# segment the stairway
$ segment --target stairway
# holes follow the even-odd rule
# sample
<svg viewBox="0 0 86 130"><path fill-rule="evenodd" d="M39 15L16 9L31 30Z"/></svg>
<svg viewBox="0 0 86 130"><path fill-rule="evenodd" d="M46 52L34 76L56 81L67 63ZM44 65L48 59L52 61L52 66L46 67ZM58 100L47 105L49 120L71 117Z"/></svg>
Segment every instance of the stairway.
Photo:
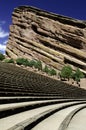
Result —
<svg viewBox="0 0 86 130"><path fill-rule="evenodd" d="M82 115L85 115L86 111L86 90L73 86L67 84L57 80L49 78L39 74L37 74L33 72L25 70L10 64L2 63L0 61L0 130L78 130L78 119L80 123L80 119L82 122ZM79 123L80 130L84 130L86 118L84 117L83 123L81 124ZM77 124L75 127L75 123Z"/></svg>
<svg viewBox="0 0 86 130"><path fill-rule="evenodd" d="M1 97L0 100L1 102L1 98L4 102L4 103L0 105L0 130L19 130L23 129L28 130L32 129L34 130L38 130L42 129L47 130L49 129L50 130L55 126L58 126L54 129L56 130L60 126L62 122L66 117L71 112L78 108L79 109L81 107L85 107L86 105L86 100L82 99L63 99L57 98L53 99L53 97L49 99L49 97L46 97L43 99L39 97L36 98L35 101L32 101L34 97L13 97ZM40 128L40 123L42 124ZM7 99L7 103L6 101ZM15 100L15 104L14 102Z"/></svg>

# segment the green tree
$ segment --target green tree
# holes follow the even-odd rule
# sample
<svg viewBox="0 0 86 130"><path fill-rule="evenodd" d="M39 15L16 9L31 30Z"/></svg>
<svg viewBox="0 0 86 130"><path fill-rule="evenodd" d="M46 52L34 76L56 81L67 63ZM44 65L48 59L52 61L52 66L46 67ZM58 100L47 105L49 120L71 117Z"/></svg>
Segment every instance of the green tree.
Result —
<svg viewBox="0 0 86 130"><path fill-rule="evenodd" d="M16 63L19 65L23 65L28 66L29 62L28 64L29 61L26 59L22 58L18 58L17 60L16 58Z"/></svg>
<svg viewBox="0 0 86 130"><path fill-rule="evenodd" d="M72 74L72 78L76 81L79 82L81 78L84 78L85 76L83 73L83 71L82 73L78 67L75 72L75 73Z"/></svg>
<svg viewBox="0 0 86 130"><path fill-rule="evenodd" d="M52 76L57 74L55 69L50 69L49 72L50 75Z"/></svg>
<svg viewBox="0 0 86 130"><path fill-rule="evenodd" d="M5 56L4 55L0 53L0 59L1 61L5 59Z"/></svg>
<svg viewBox="0 0 86 130"><path fill-rule="evenodd" d="M35 60L30 60L29 63L28 67L29 66L31 67L36 66L36 61Z"/></svg>
<svg viewBox="0 0 86 130"><path fill-rule="evenodd" d="M45 65L44 69L42 70L48 74L49 73L49 69L47 65Z"/></svg>
<svg viewBox="0 0 86 130"><path fill-rule="evenodd" d="M4 62L9 63L14 63L14 61L11 57L11 59L5 59Z"/></svg>
<svg viewBox="0 0 86 130"><path fill-rule="evenodd" d="M37 63L33 64L35 65L33 66L39 70L42 70L42 62L39 60L35 62Z"/></svg>
<svg viewBox="0 0 86 130"><path fill-rule="evenodd" d="M64 66L62 69L60 74L61 78L65 78L63 79L68 78L68 80L71 76L72 72L72 67L68 65L69 66Z"/></svg>

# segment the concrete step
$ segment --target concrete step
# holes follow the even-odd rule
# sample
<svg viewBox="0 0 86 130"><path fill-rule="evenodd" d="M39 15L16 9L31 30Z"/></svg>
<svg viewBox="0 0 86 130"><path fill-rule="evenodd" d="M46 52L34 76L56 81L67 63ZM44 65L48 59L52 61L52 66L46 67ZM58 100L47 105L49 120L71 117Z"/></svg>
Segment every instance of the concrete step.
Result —
<svg viewBox="0 0 86 130"><path fill-rule="evenodd" d="M4 104L0 105L0 118L1 118L11 115L24 111L32 109L39 107L40 107L53 104L59 103L66 102L65 100L60 100L59 102L59 99L54 99L52 100L46 100L34 101L22 102L16 103Z"/></svg>
<svg viewBox="0 0 86 130"><path fill-rule="evenodd" d="M31 101L27 101L27 100L24 102L18 102L15 100L16 102L17 103L12 103L8 104L10 103L0 105L0 118L6 117L20 112L32 109L39 107L45 106L53 104L57 104L58 102L58 104L62 103L66 102L64 103L69 102L73 102L74 100L75 99L54 99L40 100L40 97L38 101L38 98L36 101L36 99L33 101L29 100ZM13 102L13 99L13 98L9 100L12 100ZM79 100L77 100L75 101L79 102ZM5 100L6 102L6 97ZM15 99L17 98L14 98L14 100Z"/></svg>
<svg viewBox="0 0 86 130"><path fill-rule="evenodd" d="M66 101L64 102L69 101L85 101L86 99L77 99L67 98L69 99L65 98L64 98L60 96L16 96L12 97L0 97L0 104L4 104L13 103L23 102L32 101L36 101L45 100L49 100L53 99L51 100L58 99L60 99L57 101L63 102L61 101Z"/></svg>
<svg viewBox="0 0 86 130"><path fill-rule="evenodd" d="M17 96L13 97L0 97L0 104L4 104L13 103L24 102L31 101L35 101L40 100L38 101L42 100L46 100L57 99L64 99L62 97L54 96ZM69 100L70 100L70 99L69 98ZM71 100L72 100L72 99L71 98ZM78 100L78 99L77 98L77 100ZM83 100L83 99L82 98L82 100Z"/></svg>
<svg viewBox="0 0 86 130"><path fill-rule="evenodd" d="M79 111L85 108L86 108L86 104L81 106L80 106L72 111L73 112L70 112L62 122L59 127L58 130L65 130L69 129L69 127L71 123L74 118L75 115L78 114ZM80 119L81 121L81 118L77 118ZM80 124L82 125L81 122ZM84 114L85 114L85 113L84 112ZM82 120L83 120L83 119L82 118ZM79 124L78 123L78 125L79 125Z"/></svg>
<svg viewBox="0 0 86 130"><path fill-rule="evenodd" d="M58 104L62 103L77 101L77 102L82 101L86 101L83 99L75 99L77 100L73 99L65 99L54 97L38 97L30 96L28 97L0 97L0 105L1 103L0 108L0 118L6 117L20 112L32 109L39 107L45 106L58 103Z"/></svg>
<svg viewBox="0 0 86 130"><path fill-rule="evenodd" d="M60 130L59 127L67 115L72 111L77 108L81 106L84 106L84 104L78 104L80 105L76 105L69 107L68 107L57 112L53 114L44 120L42 121L34 127L33 126L32 130L49 130L47 129L52 130ZM62 130L67 130L63 128Z"/></svg>
<svg viewBox="0 0 86 130"><path fill-rule="evenodd" d="M77 101L70 103L72 102L69 102L56 104L52 105L48 105L43 107L41 107L34 109L28 111L22 112L21 113L6 117L7 118L2 118L0 121L0 128L2 128L2 130L8 129L11 130L15 130L18 128L14 129L16 127L21 127L22 124L22 129L24 126L26 130L27 127L27 129L31 129L34 125L35 123L35 125L44 119L58 111L71 106L77 105L82 103L83 104L82 100L81 102L75 102ZM6 123L7 125L5 126L4 124ZM8 128L13 127L10 129ZM21 130L20 128L19 130Z"/></svg>
<svg viewBox="0 0 86 130"><path fill-rule="evenodd" d="M70 121L67 126L65 130L86 130L86 104L85 106L80 108L69 115L69 119L70 117L69 122ZM72 115L73 117L72 119L71 117Z"/></svg>
<svg viewBox="0 0 86 130"><path fill-rule="evenodd" d="M4 96L2 97L7 96L7 97L10 96L41 96L39 95L44 96L63 96L60 94L56 94L46 93L42 93L34 92L36 93L32 92L17 92L13 91L15 92L9 91L7 93L6 89L5 91L0 91L0 97Z"/></svg>

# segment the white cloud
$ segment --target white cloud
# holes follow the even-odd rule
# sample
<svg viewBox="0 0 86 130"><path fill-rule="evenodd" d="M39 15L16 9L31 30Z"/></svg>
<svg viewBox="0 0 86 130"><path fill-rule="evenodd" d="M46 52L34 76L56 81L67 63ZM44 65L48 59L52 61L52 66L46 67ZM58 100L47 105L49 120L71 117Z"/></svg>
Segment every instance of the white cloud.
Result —
<svg viewBox="0 0 86 130"><path fill-rule="evenodd" d="M7 22L5 21L0 21L0 38L4 38L8 36L10 34L4 30L3 27L3 25Z"/></svg>
<svg viewBox="0 0 86 130"><path fill-rule="evenodd" d="M3 45L6 45L8 41L9 40L5 40L3 43Z"/></svg>
<svg viewBox="0 0 86 130"><path fill-rule="evenodd" d="M8 36L9 34L10 33L6 32L0 27L0 38L4 38Z"/></svg>
<svg viewBox="0 0 86 130"><path fill-rule="evenodd" d="M1 51L5 51L6 47L6 45L0 44L0 49Z"/></svg>
<svg viewBox="0 0 86 130"><path fill-rule="evenodd" d="M5 53L6 48L7 38L9 35L10 34L3 29L3 25L6 26L3 24L7 23L4 21L0 21L0 51L3 53Z"/></svg>

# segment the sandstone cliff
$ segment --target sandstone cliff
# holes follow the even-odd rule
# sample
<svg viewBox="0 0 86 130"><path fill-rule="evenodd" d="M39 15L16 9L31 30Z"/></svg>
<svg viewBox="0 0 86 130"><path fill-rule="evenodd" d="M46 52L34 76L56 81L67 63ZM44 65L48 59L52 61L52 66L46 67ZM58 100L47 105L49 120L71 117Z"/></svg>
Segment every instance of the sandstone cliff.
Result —
<svg viewBox="0 0 86 130"><path fill-rule="evenodd" d="M46 64L55 68L59 70L66 64L70 64L73 68L74 69L76 69L76 67L79 67L82 71L86 73L86 25L85 21L82 21L66 17L47 12L39 9L34 8L34 7L21 6L17 8L15 8L13 13L12 16L12 24L10 27L10 31L9 40L6 48L6 52L7 56L13 58L22 57L30 59L38 59L42 61Z"/></svg>

